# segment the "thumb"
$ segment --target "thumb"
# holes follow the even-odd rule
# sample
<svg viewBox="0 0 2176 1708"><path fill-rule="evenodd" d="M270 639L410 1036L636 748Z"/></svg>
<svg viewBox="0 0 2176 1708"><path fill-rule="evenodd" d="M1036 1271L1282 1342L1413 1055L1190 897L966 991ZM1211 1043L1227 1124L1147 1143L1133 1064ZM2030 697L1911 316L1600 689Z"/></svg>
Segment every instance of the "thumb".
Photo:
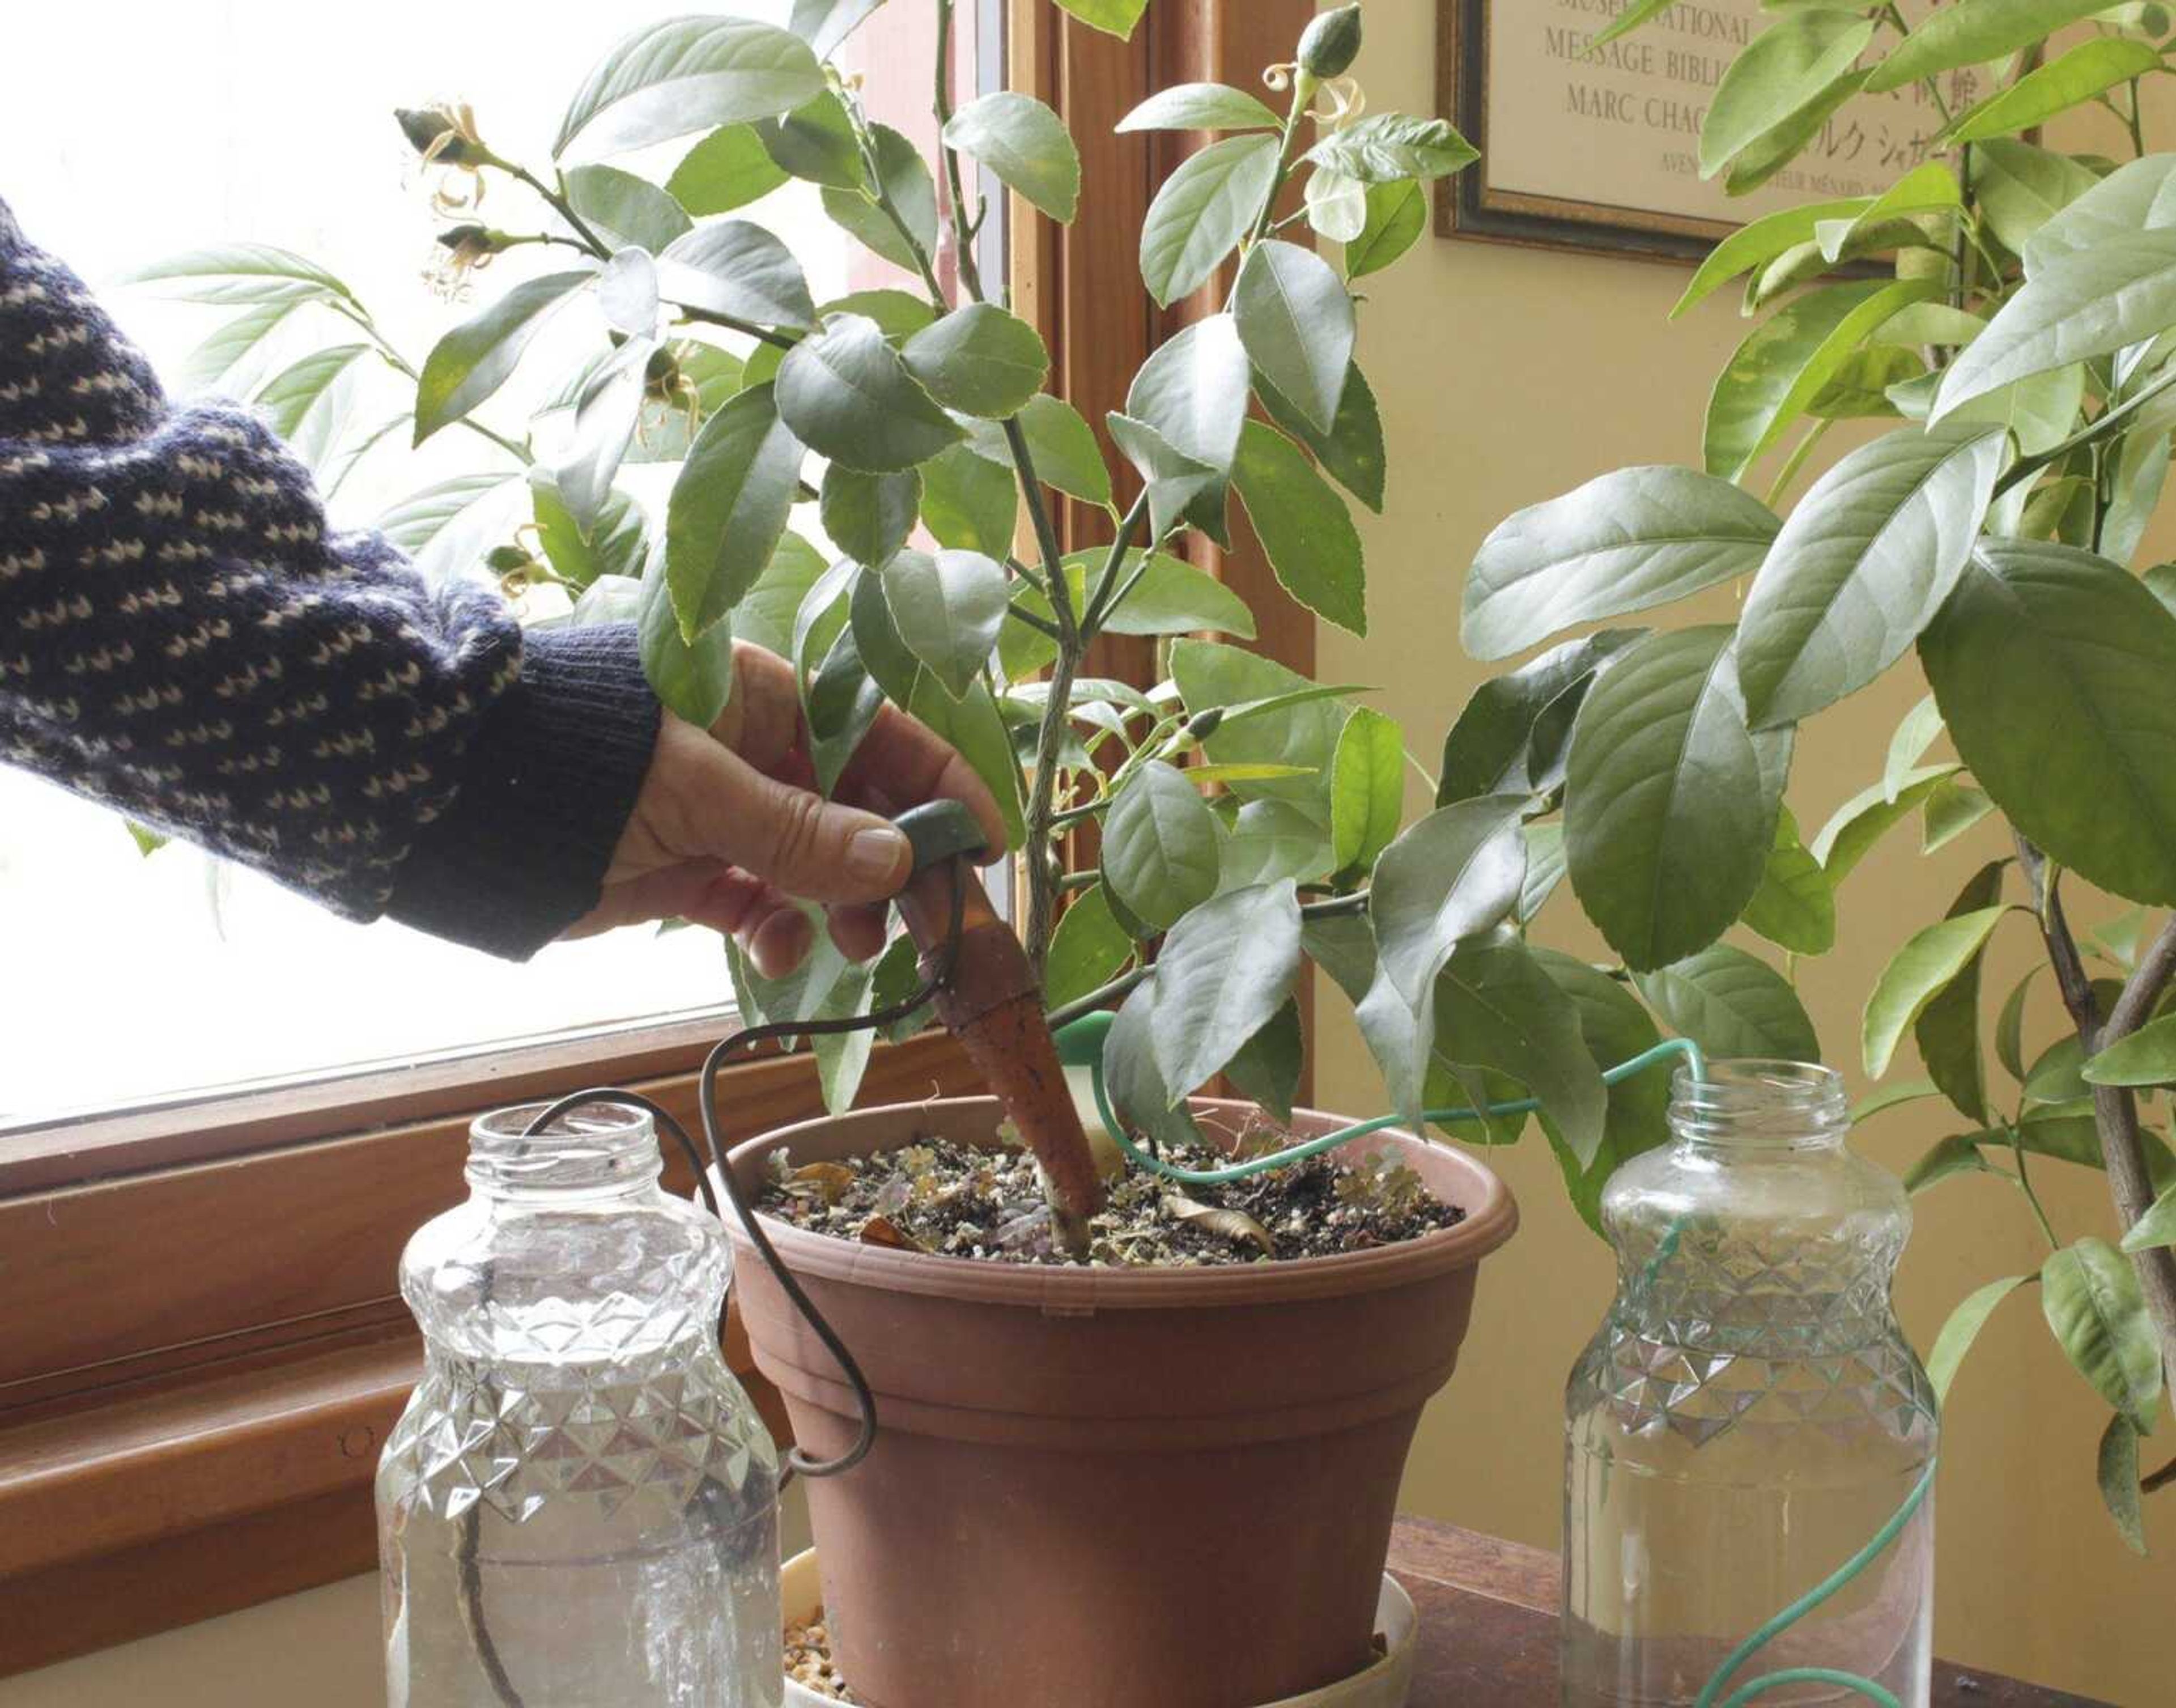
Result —
<svg viewBox="0 0 2176 1708"><path fill-rule="evenodd" d="M873 813L826 800L813 792L765 775L721 746L706 741L704 770L687 815L700 853L723 859L796 896L819 902L869 902L887 900L898 891L911 873L911 850L906 836L887 820Z"/></svg>

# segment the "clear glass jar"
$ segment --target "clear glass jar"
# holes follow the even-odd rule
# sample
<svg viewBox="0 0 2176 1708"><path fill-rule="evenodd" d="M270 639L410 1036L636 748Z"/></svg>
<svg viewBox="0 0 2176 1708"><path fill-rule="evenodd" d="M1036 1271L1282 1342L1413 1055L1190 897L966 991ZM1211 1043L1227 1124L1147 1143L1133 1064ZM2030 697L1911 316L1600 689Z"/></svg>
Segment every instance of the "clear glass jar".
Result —
<svg viewBox="0 0 2176 1708"><path fill-rule="evenodd" d="M1601 1214L1618 1258L1618 1292L1605 1321L1575 1365L1568 1386L1562 1688L1565 1705L1861 1702L1847 1677L1875 1682L1906 1708L1924 1708L1928 1689L1936 1406L1928 1379L1890 1309L1890 1281L1911 1223L1906 1194L1896 1178L1844 1148L1849 1118L1841 1078L1829 1069L1785 1061L1713 1063L1704 1081L1678 1072L1669 1118L1673 1142L1624 1163L1605 1189Z"/></svg>
<svg viewBox="0 0 2176 1708"><path fill-rule="evenodd" d="M427 1341L426 1372L387 1444L378 1478L389 1705L400 1708L773 1708L782 1700L775 1450L756 1411L721 1357L718 1326L730 1263L724 1229L703 1210L664 1193L651 1118L636 1110L600 1105L579 1111L535 1140L521 1136L542 1106L499 1111L475 1123L466 1172L471 1196L414 1235L401 1260L400 1286Z"/></svg>

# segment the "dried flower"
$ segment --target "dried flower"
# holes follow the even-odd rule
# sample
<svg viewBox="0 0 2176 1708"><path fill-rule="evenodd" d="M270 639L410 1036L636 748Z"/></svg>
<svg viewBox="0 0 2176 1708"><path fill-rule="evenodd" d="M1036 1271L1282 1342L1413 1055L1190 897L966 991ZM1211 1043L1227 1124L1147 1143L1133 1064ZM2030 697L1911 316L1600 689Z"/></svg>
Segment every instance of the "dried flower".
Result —
<svg viewBox="0 0 2176 1708"><path fill-rule="evenodd" d="M443 215L454 215L479 206L486 192L482 169L498 161L480 137L471 108L466 103L442 103L425 109L396 109L396 117L406 138L417 152L427 176L436 171L432 184L432 209Z"/></svg>
<svg viewBox="0 0 2176 1708"><path fill-rule="evenodd" d="M510 246L512 241L506 234L470 221L450 227L436 236L432 264L423 275L436 293L450 301L466 296L471 274L487 265L495 256Z"/></svg>

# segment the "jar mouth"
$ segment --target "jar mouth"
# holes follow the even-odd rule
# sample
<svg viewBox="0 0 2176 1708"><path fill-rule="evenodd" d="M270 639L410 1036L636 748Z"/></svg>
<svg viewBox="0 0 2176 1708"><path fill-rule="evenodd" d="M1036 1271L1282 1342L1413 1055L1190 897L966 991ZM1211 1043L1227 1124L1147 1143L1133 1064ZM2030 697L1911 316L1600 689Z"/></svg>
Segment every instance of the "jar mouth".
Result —
<svg viewBox="0 0 2176 1708"><path fill-rule="evenodd" d="M489 1112L472 1122L465 1175L473 1187L497 1192L607 1193L646 1186L658 1178L662 1167L652 1117L646 1112L621 1105L599 1103L571 1110L532 1136L528 1130L550 1105L535 1102Z"/></svg>
<svg viewBox="0 0 2176 1708"><path fill-rule="evenodd" d="M1669 1122L1679 1138L1695 1143L1763 1148L1790 1148L1839 1143L1851 1123L1843 1075L1825 1065L1779 1058L1746 1058L1709 1061L1705 1077L1695 1079L1688 1068L1679 1068L1673 1078Z"/></svg>

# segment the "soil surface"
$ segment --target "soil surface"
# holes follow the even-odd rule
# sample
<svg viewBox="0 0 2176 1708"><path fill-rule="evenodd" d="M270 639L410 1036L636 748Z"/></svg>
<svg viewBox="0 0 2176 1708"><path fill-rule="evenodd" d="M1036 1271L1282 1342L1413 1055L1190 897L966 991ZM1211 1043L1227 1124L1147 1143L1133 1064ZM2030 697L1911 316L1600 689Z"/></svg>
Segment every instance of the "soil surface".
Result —
<svg viewBox="0 0 2176 1708"><path fill-rule="evenodd" d="M1106 1265L1189 1267L1335 1255L1402 1242L1461 1221L1466 1211L1433 1197L1417 1173L1386 1149L1359 1167L1341 1167L1326 1156L1221 1185L1181 1185L1135 1167L1109 1184L1106 1209L1091 1221L1091 1263ZM1038 1167L1025 1149L982 1150L933 1138L868 1157L802 1164L784 1151L774 1152L760 1208L809 1232L898 1248L1018 1264L1059 1265L1068 1260L1053 1243ZM1232 1159L1200 1145L1165 1150L1164 1161L1198 1170L1223 1166ZM1262 1155L1292 1142L1282 1130L1265 1125L1243 1135L1240 1155Z"/></svg>
<svg viewBox="0 0 2176 1708"><path fill-rule="evenodd" d="M855 1700L840 1676L831 1656L828 1632L820 1607L813 1619L787 1623L784 1635L785 1677L821 1698L851 1704Z"/></svg>

